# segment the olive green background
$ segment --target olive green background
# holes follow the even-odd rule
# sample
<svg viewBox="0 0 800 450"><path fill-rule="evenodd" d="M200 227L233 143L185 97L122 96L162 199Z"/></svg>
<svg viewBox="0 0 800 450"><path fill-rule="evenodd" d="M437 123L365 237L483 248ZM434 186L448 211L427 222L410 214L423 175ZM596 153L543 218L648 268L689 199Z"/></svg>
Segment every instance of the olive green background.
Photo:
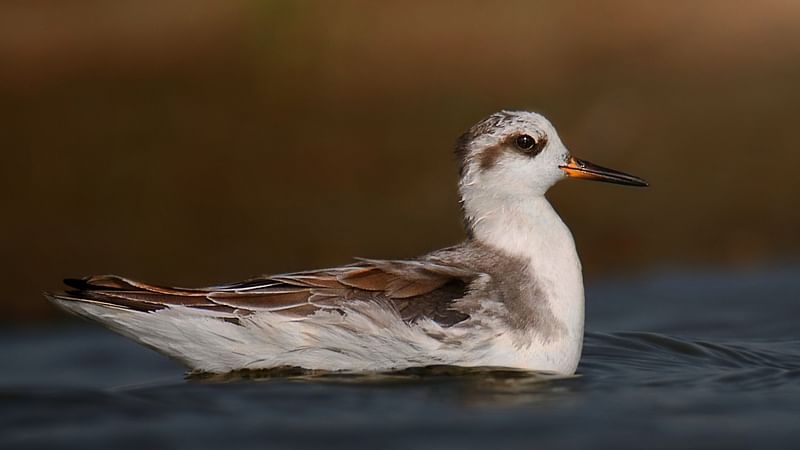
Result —
<svg viewBox="0 0 800 450"><path fill-rule="evenodd" d="M41 290L58 288L61 277L113 272L158 283L189 286L231 281L257 274L349 263L350 257L408 257L462 240L452 145L458 135L481 117L501 108L536 109L551 119L575 156L647 178L652 187L642 190L575 181L560 183L549 196L575 234L588 277L621 276L662 268L716 266L739 270L796 260L800 242L798 123L800 119L800 3L792 1L412 2L175 0L154 2L128 0L0 2L0 128L2 196L2 320L18 323L61 317L40 295Z"/></svg>

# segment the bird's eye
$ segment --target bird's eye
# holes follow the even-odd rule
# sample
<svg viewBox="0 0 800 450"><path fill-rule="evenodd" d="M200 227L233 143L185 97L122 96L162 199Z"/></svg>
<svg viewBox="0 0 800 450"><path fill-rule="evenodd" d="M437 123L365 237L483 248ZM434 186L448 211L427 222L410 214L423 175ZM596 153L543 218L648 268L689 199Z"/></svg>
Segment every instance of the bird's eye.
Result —
<svg viewBox="0 0 800 450"><path fill-rule="evenodd" d="M529 135L519 135L516 140L516 145L521 149L525 150L529 150L534 147L537 143L535 139Z"/></svg>

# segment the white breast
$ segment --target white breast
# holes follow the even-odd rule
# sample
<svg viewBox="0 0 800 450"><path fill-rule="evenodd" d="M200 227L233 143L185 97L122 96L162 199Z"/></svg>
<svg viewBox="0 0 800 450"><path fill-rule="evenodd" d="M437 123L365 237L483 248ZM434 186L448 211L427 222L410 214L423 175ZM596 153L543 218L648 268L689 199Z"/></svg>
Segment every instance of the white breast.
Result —
<svg viewBox="0 0 800 450"><path fill-rule="evenodd" d="M498 339L495 350L492 354L494 364L542 370L551 370L561 373L574 373L580 359L584 328L584 293L581 266L570 231L543 196L517 204L514 208L502 207L493 210L487 205L482 205L489 213L482 216L473 226L476 238L506 252L530 261L529 268L530 274L543 289L553 315L567 329L564 335L552 340L542 341L533 332L524 337L530 342L530 346L520 346L512 336L517 331L510 330ZM481 204L473 199L472 205Z"/></svg>

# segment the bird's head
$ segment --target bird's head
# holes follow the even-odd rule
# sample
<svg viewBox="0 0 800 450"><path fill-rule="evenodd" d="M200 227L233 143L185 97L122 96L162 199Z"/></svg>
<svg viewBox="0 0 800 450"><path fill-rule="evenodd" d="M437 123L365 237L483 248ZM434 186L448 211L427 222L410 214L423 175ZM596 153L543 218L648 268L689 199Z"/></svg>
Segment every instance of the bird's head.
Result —
<svg viewBox="0 0 800 450"><path fill-rule="evenodd" d="M536 196L543 196L550 187L560 180L568 177L634 186L647 186L646 182L640 178L574 158L561 141L553 125L539 113L521 111L503 111L493 114L474 125L459 139L456 150L461 170L459 186L462 201L467 212L475 206L478 214L486 214L491 206L505 207L524 202Z"/></svg>

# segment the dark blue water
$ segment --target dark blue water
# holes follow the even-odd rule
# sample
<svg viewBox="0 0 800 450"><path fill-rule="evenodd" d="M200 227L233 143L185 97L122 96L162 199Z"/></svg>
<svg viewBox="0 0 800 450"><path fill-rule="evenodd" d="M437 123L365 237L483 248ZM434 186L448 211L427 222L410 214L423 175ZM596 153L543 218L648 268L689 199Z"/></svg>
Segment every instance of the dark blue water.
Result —
<svg viewBox="0 0 800 450"><path fill-rule="evenodd" d="M721 448L800 448L800 267L752 272L673 272L590 284L587 294L587 339L578 377L557 380L522 372L455 371L444 367L389 376L353 377L323 377L297 376L250 379L254 374L215 378L185 378L183 368L153 352L86 322L40 329L5 329L0 335L0 448L316 448L323 447L412 448Z"/></svg>

